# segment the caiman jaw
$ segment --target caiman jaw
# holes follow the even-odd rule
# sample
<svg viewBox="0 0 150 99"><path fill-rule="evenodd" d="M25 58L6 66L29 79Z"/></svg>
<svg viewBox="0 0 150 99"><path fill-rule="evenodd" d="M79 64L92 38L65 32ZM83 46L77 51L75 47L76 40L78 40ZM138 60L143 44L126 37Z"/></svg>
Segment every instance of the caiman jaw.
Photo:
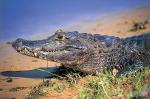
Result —
<svg viewBox="0 0 150 99"><path fill-rule="evenodd" d="M23 47L17 47L16 50L18 52L25 55L30 56L34 56L32 57L36 56L32 48L25 46L21 46Z"/></svg>
<svg viewBox="0 0 150 99"><path fill-rule="evenodd" d="M52 57L56 55L64 54L64 55L71 52L71 53L74 52L78 51L78 52L83 50L83 48L78 48L70 46L64 47L57 49L49 49L42 47L36 47L38 48L34 47L22 46L17 47L15 48L17 52L21 53L21 54L34 57L47 60L47 56L48 57ZM48 60L56 61L58 61L52 58L50 58Z"/></svg>

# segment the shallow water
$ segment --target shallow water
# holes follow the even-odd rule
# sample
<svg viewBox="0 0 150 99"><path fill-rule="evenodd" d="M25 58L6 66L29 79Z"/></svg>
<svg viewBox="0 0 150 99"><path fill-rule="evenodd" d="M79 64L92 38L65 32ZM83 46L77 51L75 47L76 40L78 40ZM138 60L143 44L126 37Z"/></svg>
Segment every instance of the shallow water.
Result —
<svg viewBox="0 0 150 99"><path fill-rule="evenodd" d="M42 71L41 71L37 69L33 69L33 70L17 71L5 71L0 73L2 75L8 77L14 77L29 78L35 78L40 79L47 78L51 78L56 77L54 75L50 74L45 71L46 72ZM56 67L50 67L46 69L47 71L51 72L55 72L60 68Z"/></svg>

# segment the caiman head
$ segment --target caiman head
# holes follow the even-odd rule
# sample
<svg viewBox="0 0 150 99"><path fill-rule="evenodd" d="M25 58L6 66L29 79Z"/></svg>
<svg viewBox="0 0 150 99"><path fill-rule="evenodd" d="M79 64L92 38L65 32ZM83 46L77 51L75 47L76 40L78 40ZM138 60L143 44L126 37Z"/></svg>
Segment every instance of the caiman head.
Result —
<svg viewBox="0 0 150 99"><path fill-rule="evenodd" d="M90 38L88 37L83 36L85 35L80 35L77 31L73 32L64 32L61 30L57 30L55 34L51 36L46 39L42 40L31 41L29 40L19 39L15 40L12 44L13 48L18 52L24 55L30 56L42 59L49 60L57 62L64 64L78 64L82 63L88 59L90 58L90 54L92 54L92 52L90 49L91 46L93 41L91 37L91 40L86 40Z"/></svg>

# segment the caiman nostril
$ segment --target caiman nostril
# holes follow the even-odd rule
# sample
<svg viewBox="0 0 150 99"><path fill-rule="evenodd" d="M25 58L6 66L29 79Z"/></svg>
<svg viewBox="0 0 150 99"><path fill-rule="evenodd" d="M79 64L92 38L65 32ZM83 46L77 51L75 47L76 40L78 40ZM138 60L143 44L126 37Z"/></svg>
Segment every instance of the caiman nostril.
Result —
<svg viewBox="0 0 150 99"><path fill-rule="evenodd" d="M20 50L20 49L23 45L23 41L25 40L22 39L19 39L15 40L12 44L12 45L16 50Z"/></svg>
<svg viewBox="0 0 150 99"><path fill-rule="evenodd" d="M15 50L18 52L20 52L20 49Z"/></svg>

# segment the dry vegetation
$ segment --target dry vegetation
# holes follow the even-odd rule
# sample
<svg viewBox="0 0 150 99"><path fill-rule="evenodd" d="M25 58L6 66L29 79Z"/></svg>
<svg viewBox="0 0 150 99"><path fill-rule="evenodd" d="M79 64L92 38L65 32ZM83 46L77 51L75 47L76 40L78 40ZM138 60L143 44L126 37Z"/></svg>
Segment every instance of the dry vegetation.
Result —
<svg viewBox="0 0 150 99"><path fill-rule="evenodd" d="M29 99L40 98L42 95L42 99L44 97L53 97L63 99L68 99L66 98L73 99L149 99L150 97L150 68L145 68L145 70L136 73L132 75L128 75L127 77L115 77L111 71L105 71L102 73L97 73L97 76L94 76L85 74L75 71L68 69L64 72L67 72L65 76L66 77L63 77L55 79L48 79L42 83L39 83L41 84L35 86L26 98ZM71 94L64 94L66 93L70 93L66 91L71 91ZM47 72L46 69L45 72Z"/></svg>

